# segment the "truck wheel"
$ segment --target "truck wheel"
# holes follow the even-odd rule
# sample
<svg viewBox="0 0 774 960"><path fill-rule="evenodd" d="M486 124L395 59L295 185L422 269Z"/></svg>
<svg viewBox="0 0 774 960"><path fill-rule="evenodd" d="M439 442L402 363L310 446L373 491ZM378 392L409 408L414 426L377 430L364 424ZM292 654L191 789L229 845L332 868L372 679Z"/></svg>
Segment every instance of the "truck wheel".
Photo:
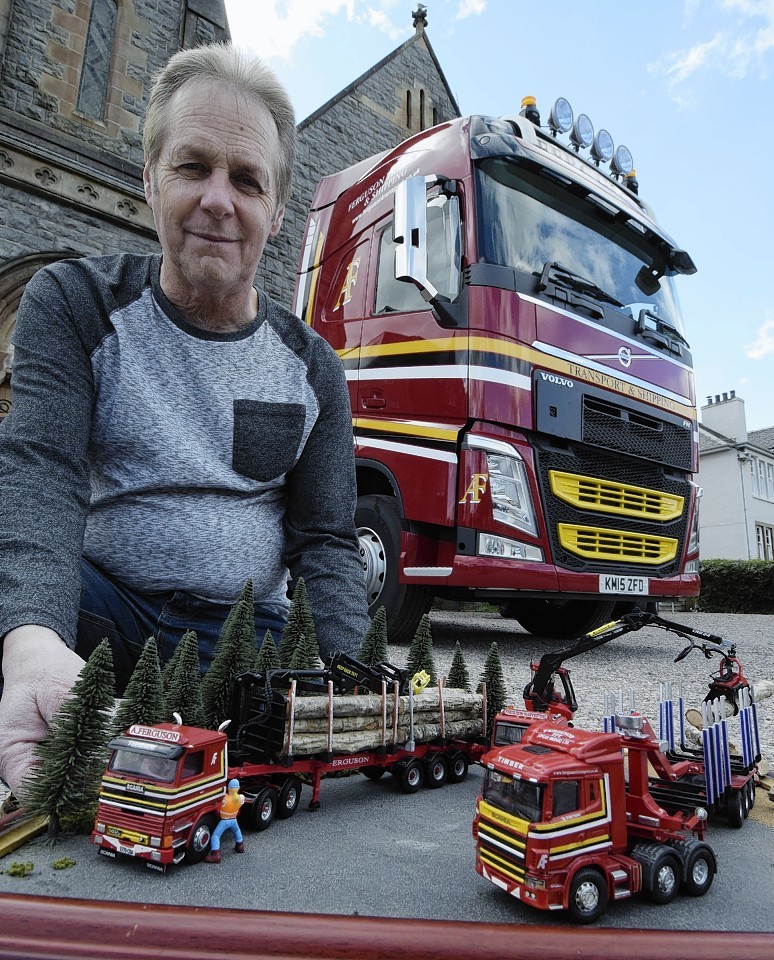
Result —
<svg viewBox="0 0 774 960"><path fill-rule="evenodd" d="M433 789L441 787L445 784L448 774L448 769L446 759L442 754L436 754L427 758L425 762L426 766L426 785Z"/></svg>
<svg viewBox="0 0 774 960"><path fill-rule="evenodd" d="M709 889L713 881L715 870L715 860L711 850L706 845L701 845L692 851L687 864L685 887L686 893L691 896L703 896Z"/></svg>
<svg viewBox="0 0 774 960"><path fill-rule="evenodd" d="M744 822L744 807L742 795L740 790L733 790L727 800L726 813L726 817L728 822L731 827L736 829L741 828Z"/></svg>
<svg viewBox="0 0 774 960"><path fill-rule="evenodd" d="M615 602L603 600L552 600L526 599L508 601L500 607L500 616L516 619L526 631L536 636L552 639L569 639L579 637L612 619Z"/></svg>
<svg viewBox="0 0 774 960"><path fill-rule="evenodd" d="M671 852L664 850L659 854L654 865L651 888L648 892L649 897L652 902L659 904L665 904L671 902L678 892L680 883L680 867L677 857Z"/></svg>
<svg viewBox="0 0 774 960"><path fill-rule="evenodd" d="M253 804L251 814L251 822L253 827L258 831L266 830L270 825L274 819L277 807L277 793L273 788L267 787L259 792Z"/></svg>
<svg viewBox="0 0 774 960"><path fill-rule="evenodd" d="M754 775L751 776L746 785L748 793L749 801L749 809L751 810L755 807L756 792L755 779Z"/></svg>
<svg viewBox="0 0 774 960"><path fill-rule="evenodd" d="M574 921L585 924L594 922L604 913L608 902L608 893L605 881L598 871L592 868L580 869L573 879L570 889L568 912Z"/></svg>
<svg viewBox="0 0 774 960"><path fill-rule="evenodd" d="M209 848L212 831L217 821L217 817L211 813L204 815L198 820L191 833L185 850L185 860L189 863L197 863L202 861L206 855Z"/></svg>
<svg viewBox="0 0 774 960"><path fill-rule="evenodd" d="M400 765L397 771L401 788L406 793L414 793L418 791L424 780L424 770L422 765L419 760L414 759Z"/></svg>
<svg viewBox="0 0 774 960"><path fill-rule="evenodd" d="M451 783L458 783L463 781L467 777L469 763L467 755L462 751L457 751L450 756L448 763L448 781Z"/></svg>
<svg viewBox="0 0 774 960"><path fill-rule="evenodd" d="M398 577L402 524L395 498L382 495L367 495L358 498L355 517L361 557L365 574L369 614L372 618L380 606L384 606L386 610L389 640L394 643L411 642L421 618L429 610L434 596L428 588L400 583Z"/></svg>
<svg viewBox="0 0 774 960"><path fill-rule="evenodd" d="M386 770L386 767L376 766L371 766L369 767L365 767L361 769L361 773L368 779L372 781L376 781L382 778Z"/></svg>
<svg viewBox="0 0 774 960"><path fill-rule="evenodd" d="M280 787L276 812L276 816L281 819L288 819L296 812L301 798L302 787L300 779L296 776L289 776Z"/></svg>

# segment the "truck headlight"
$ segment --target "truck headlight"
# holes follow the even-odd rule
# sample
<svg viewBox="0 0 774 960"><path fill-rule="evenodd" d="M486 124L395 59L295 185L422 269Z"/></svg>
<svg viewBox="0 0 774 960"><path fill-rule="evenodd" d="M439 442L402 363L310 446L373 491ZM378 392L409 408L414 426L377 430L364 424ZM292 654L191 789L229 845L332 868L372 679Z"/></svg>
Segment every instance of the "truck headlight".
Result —
<svg viewBox="0 0 774 960"><path fill-rule="evenodd" d="M487 464L493 519L523 531L533 536L537 536L534 510L529 492L524 462L515 452L511 455L495 453L487 453Z"/></svg>

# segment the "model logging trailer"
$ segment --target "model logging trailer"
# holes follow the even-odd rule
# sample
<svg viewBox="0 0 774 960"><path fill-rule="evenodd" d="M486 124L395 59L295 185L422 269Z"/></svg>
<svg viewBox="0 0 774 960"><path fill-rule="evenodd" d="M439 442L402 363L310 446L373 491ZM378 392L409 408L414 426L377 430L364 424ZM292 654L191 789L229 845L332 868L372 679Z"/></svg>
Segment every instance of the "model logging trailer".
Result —
<svg viewBox="0 0 774 960"><path fill-rule="evenodd" d="M642 717L642 734L659 748L650 751L649 795L667 811L689 813L699 807L725 818L732 827L741 827L755 803L756 764L761 758L757 711L734 644L714 634L692 628L640 609L583 636L569 649L548 652L532 667L533 675L524 690L525 709L507 707L494 718L492 746L519 742L530 724L550 717L555 724L570 725L578 706L574 687L565 661L646 626L661 628L690 640L674 659L678 663L696 648L708 659L720 656L719 669L710 676L709 688L701 707L701 747L692 747L686 742L682 693L677 698L678 723L676 732L671 684L662 684L662 697L659 706L659 729L657 737L646 718ZM738 715L741 756L730 755L727 714ZM607 732L616 731L615 697L607 694L604 727ZM624 705L619 701L619 714Z"/></svg>
<svg viewBox="0 0 774 960"><path fill-rule="evenodd" d="M311 788L310 810L318 808L322 779L335 774L360 772L373 781L389 771L405 793L414 793L424 784L433 789L465 779L469 765L484 754L485 696L443 687L419 690L404 672L384 663L373 669L339 653L328 669L317 671L271 671L265 674L244 674L235 680L231 719L216 732L168 722L152 726L136 724L110 742L111 753L102 781L93 838L101 854L115 858L120 854L144 860L149 868L164 872L171 863L200 861L206 856L227 781L237 777L246 800L240 817L256 830L264 830L277 818L288 818L296 812L304 785Z"/></svg>

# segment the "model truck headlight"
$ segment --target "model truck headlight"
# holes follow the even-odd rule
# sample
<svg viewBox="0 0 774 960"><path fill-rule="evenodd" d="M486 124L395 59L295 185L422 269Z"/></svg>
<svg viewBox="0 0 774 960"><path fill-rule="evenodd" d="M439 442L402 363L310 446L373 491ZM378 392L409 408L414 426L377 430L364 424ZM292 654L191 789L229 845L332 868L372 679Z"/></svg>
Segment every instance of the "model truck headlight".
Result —
<svg viewBox="0 0 774 960"><path fill-rule="evenodd" d="M534 511L528 488L523 460L515 456L487 453L487 466L493 519L535 536L537 535Z"/></svg>

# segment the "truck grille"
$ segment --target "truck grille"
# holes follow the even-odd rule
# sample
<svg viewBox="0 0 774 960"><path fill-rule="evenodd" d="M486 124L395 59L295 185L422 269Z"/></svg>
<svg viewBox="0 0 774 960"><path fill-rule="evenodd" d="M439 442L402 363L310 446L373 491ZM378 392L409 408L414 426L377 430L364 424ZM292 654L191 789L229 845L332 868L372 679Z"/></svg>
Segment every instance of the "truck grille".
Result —
<svg viewBox="0 0 774 960"><path fill-rule="evenodd" d="M566 550L585 558L649 564L662 564L673 560L676 554L678 543L676 539L609 529L559 523L558 528L558 541Z"/></svg>
<svg viewBox="0 0 774 960"><path fill-rule="evenodd" d="M642 457L687 471L692 467L692 428L688 421L683 424L675 423L596 397L585 395L583 399L582 432L583 442L637 457Z"/></svg>
<svg viewBox="0 0 774 960"><path fill-rule="evenodd" d="M647 488L552 470L549 473L552 491L558 498L579 509L640 518L650 518L663 521L676 519L683 514L684 498Z"/></svg>

